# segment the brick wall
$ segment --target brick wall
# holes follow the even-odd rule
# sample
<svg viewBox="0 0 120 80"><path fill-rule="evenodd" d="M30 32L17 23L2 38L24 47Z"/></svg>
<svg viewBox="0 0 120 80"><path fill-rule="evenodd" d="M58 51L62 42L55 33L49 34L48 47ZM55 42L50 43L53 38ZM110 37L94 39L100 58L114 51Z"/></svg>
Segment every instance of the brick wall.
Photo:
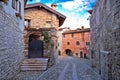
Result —
<svg viewBox="0 0 120 80"><path fill-rule="evenodd" d="M18 71L19 73L19 66L24 57L23 58L24 53L23 55L23 51L24 47L23 49L22 37L22 33L19 27L18 28L18 24L16 18L12 17L8 14L7 14L1 10L0 11L0 80L7 80L14 76Z"/></svg>
<svg viewBox="0 0 120 80"><path fill-rule="evenodd" d="M98 2L95 8L92 13L90 21L91 31L91 47L92 61L92 65L97 71L101 76L103 79L104 80L120 80L120 63L120 0L98 0Z"/></svg>

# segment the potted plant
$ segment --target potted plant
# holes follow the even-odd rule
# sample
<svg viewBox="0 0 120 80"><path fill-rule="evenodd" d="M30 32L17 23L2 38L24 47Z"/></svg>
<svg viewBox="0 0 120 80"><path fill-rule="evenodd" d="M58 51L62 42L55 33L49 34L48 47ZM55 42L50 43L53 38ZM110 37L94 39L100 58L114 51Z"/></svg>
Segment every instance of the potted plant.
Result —
<svg viewBox="0 0 120 80"><path fill-rule="evenodd" d="M20 17L18 18L22 19L22 17L20 13L15 13L16 17Z"/></svg>

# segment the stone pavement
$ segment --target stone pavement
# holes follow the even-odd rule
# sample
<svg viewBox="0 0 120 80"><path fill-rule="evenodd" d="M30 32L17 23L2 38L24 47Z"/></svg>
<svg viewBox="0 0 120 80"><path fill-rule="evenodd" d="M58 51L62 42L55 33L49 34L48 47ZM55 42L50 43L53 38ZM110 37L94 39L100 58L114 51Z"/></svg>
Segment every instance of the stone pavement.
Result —
<svg viewBox="0 0 120 80"><path fill-rule="evenodd" d="M22 72L12 79L13 80L102 80L98 74L89 66L87 66L89 65L85 63L87 63L86 60L78 58L72 57L59 57L59 61L57 65L55 65L47 70L48 71L40 71L34 72L36 71L30 71Z"/></svg>

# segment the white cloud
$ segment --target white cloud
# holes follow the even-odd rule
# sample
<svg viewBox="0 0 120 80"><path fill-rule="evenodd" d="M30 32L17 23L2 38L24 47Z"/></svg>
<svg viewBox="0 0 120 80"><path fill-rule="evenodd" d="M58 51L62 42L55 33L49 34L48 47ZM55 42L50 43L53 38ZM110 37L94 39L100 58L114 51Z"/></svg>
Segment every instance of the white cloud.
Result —
<svg viewBox="0 0 120 80"><path fill-rule="evenodd" d="M59 3L57 4L61 4L63 8L69 10L73 10L74 5L74 1L67 1L69 2Z"/></svg>
<svg viewBox="0 0 120 80"><path fill-rule="evenodd" d="M51 7L51 3L47 3L44 5L48 5L46 6Z"/></svg>
<svg viewBox="0 0 120 80"><path fill-rule="evenodd" d="M80 6L84 5L83 4L83 1L81 0L73 0L75 1L70 1L59 3L57 4L61 4L64 9L72 10L80 8Z"/></svg>
<svg viewBox="0 0 120 80"><path fill-rule="evenodd" d="M86 19L89 17L89 14L84 15L86 16L76 18L71 16L67 16L67 17L64 23L61 27L70 27L72 29L81 28L81 26L85 26L83 27L88 28L90 27L89 22L90 21Z"/></svg>
<svg viewBox="0 0 120 80"><path fill-rule="evenodd" d="M81 28L79 27L84 26L86 28L90 27L89 22L90 21L86 19L88 19L90 15L87 13L85 12L84 14L84 10L87 10L88 8L88 6L85 6L89 3L84 1L86 0L82 1L84 0L73 0L75 1L70 1L62 3L58 3L61 4L63 8L68 10L73 11L69 13L71 14L66 14L67 17L64 23L61 27L70 27L72 29ZM83 13L84 15L79 14L79 12Z"/></svg>

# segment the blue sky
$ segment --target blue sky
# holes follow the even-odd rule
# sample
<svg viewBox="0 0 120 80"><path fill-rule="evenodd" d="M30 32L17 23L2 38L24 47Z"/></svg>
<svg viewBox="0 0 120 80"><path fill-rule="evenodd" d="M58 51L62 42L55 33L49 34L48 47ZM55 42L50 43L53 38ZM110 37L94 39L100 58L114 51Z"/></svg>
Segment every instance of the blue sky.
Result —
<svg viewBox="0 0 120 80"><path fill-rule="evenodd" d="M61 27L70 27L71 29L75 29L79 27L80 28L81 26L85 26L86 28L89 27L89 21L88 19L90 15L88 12L88 10L89 10L93 9L96 4L97 0L34 0L30 1L28 0L27 4L30 4L40 2L50 7L50 6L52 3L56 3L58 5L57 10L59 12L63 14L67 17L64 23Z"/></svg>

